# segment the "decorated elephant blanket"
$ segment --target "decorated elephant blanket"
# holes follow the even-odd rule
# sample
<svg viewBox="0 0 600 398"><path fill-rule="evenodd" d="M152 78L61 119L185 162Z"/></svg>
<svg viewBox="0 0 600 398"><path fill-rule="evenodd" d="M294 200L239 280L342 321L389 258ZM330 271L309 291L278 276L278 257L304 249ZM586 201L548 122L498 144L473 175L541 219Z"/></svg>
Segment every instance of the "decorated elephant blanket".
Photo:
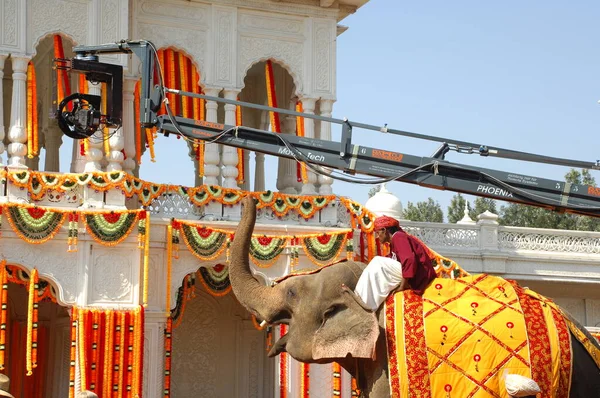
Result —
<svg viewBox="0 0 600 398"><path fill-rule="evenodd" d="M565 397L569 395L572 364L571 341L569 331L573 327L552 301L512 282L493 276L482 274L451 279L437 278L426 290L422 297L409 290L390 296L385 304L387 343L392 397L445 397L449 398L486 397L508 397L503 378L505 370L512 374L519 374L535 380L543 391L538 397ZM586 337L574 333L580 341ZM596 349L588 343L588 350Z"/></svg>

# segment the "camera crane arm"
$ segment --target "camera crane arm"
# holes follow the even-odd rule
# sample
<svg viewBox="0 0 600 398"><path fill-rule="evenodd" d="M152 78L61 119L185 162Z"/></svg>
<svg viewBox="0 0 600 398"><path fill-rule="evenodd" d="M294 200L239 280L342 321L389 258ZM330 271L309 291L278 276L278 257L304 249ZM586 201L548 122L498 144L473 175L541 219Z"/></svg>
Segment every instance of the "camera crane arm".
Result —
<svg viewBox="0 0 600 398"><path fill-rule="evenodd" d="M108 127L121 125L122 83L122 67L98 62L98 55L109 53L133 53L141 60L140 122L143 128L158 127L165 135L174 134L193 140L213 142L304 162L317 173L331 174L336 179L351 180L337 174L353 175L360 174L378 177L383 181L394 180L442 190L446 190L547 208L555 211L600 217L600 189L595 187L458 164L444 160L444 156L449 150L526 161L600 170L599 162L589 162L549 157L409 132L292 111L165 88L160 75L155 76L156 48L149 41L122 41L122 42L96 46L79 46L74 48L75 56L71 61L62 61L65 68L84 73L87 80L107 82L107 94L110 98L109 114L97 118L89 117L90 112L98 112L92 103L99 103L99 96L76 97L75 101L86 101L86 106L75 106L72 111L65 111L67 98L61 104L56 115L64 133L74 138L85 138L94 133L103 121ZM241 126L232 126L174 116L167 105L167 115L156 115L167 92L319 120L342 125L341 141L337 142L282 134ZM442 142L441 147L430 157L422 157L352 144L352 128L361 128L433 141Z"/></svg>

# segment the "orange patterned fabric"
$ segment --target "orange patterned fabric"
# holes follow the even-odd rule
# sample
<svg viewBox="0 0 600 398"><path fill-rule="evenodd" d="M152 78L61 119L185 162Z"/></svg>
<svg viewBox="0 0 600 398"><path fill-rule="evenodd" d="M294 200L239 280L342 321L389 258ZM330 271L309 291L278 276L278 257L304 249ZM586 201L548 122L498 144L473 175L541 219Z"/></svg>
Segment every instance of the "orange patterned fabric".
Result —
<svg viewBox="0 0 600 398"><path fill-rule="evenodd" d="M550 340L541 304L539 301L528 300L528 296L523 293L521 289L516 289L522 306L529 333L529 343L531 352L532 368L532 378L539 384L541 391L541 398L550 397L552 370L551 366L543 366L551 362L550 349Z"/></svg>
<svg viewBox="0 0 600 398"><path fill-rule="evenodd" d="M404 296L404 323L406 360L408 376L408 384L411 386L409 396L425 398L431 397L427 357L426 353L427 349L425 338L423 311L423 302L422 297L409 290Z"/></svg>
<svg viewBox="0 0 600 398"><path fill-rule="evenodd" d="M546 303L545 298L533 296L519 287L501 278L488 275L476 275L455 279L437 278L421 297L407 290L388 298L386 304L386 328L390 373L390 386L393 397L430 396L451 398L478 397L490 397L509 398L504 383L504 371L532 378L539 384L544 393L538 397L557 397L568 396L571 373L571 349L567 324L559 311Z"/></svg>
<svg viewBox="0 0 600 398"><path fill-rule="evenodd" d="M591 334L600 342L600 333L596 333L592 332Z"/></svg>

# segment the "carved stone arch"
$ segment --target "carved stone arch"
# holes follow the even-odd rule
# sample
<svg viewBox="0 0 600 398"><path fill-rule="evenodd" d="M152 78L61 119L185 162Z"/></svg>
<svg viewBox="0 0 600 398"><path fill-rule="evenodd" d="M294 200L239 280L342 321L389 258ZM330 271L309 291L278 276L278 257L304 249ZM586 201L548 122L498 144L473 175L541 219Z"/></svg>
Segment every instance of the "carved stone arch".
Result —
<svg viewBox="0 0 600 398"><path fill-rule="evenodd" d="M299 60L294 59L294 56L283 53L279 54L273 51L273 54L268 54L261 56L258 55L250 59L245 64L240 66L240 72L238 75L238 87L242 90L245 86L245 79L250 69L256 64L269 60L281 66L292 78L294 85L294 94L299 97L302 97L303 88L302 75L303 77L302 68L302 58L301 54ZM267 51L262 51L268 53L269 49L264 49Z"/></svg>
<svg viewBox="0 0 600 398"><path fill-rule="evenodd" d="M63 49L64 47L65 39L72 44L72 48L78 45L78 41L71 35L59 30L54 30L56 31L51 31L44 34L36 38L31 51L31 58L36 57L39 45L46 39L51 39L57 34L61 36L63 40Z"/></svg>
<svg viewBox="0 0 600 398"><path fill-rule="evenodd" d="M38 268L38 277L40 281L45 281L52 287L54 291L57 304L63 307L69 307L74 303L69 303L65 301L65 297L64 290L61 285L59 281L52 276L42 272ZM11 261L6 261L8 262L5 264L18 268L26 273L26 274L31 275L32 269L20 263Z"/></svg>

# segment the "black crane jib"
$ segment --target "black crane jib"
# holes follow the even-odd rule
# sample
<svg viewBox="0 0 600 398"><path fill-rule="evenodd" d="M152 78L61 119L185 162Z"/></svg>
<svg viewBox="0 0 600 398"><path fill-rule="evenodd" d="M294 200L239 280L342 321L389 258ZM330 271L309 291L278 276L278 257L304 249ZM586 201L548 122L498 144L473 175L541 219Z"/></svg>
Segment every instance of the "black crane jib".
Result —
<svg viewBox="0 0 600 398"><path fill-rule="evenodd" d="M350 121L309 114L176 90L164 87L161 74L154 71L158 52L150 41L123 41L97 46L78 46L73 49L76 55L72 60L59 60L61 67L84 74L87 80L106 82L110 105L106 115L99 114L100 96L74 94L62 101L57 112L60 126L64 133L74 138L90 137L103 123L112 128L120 126L122 111L122 66L99 62L99 55L111 53L134 53L141 62L140 124L145 128L156 127L166 135L175 134L194 140L208 141L304 162L317 173L324 173L338 179L351 180L348 176L359 174L378 177L382 180L394 180L433 188L498 199L583 215L600 216L600 188L584 185L458 164L445 160L445 154L451 150L488 156L590 169L600 169L600 161L591 162L551 157L399 130ZM166 100L167 115L156 115L168 92L290 115L322 120L342 125L341 141L337 142L277 133L241 126L232 126L174 116ZM422 157L381 149L352 144L352 128L366 129L443 143L431 157ZM68 102L73 102L72 111L67 110Z"/></svg>

